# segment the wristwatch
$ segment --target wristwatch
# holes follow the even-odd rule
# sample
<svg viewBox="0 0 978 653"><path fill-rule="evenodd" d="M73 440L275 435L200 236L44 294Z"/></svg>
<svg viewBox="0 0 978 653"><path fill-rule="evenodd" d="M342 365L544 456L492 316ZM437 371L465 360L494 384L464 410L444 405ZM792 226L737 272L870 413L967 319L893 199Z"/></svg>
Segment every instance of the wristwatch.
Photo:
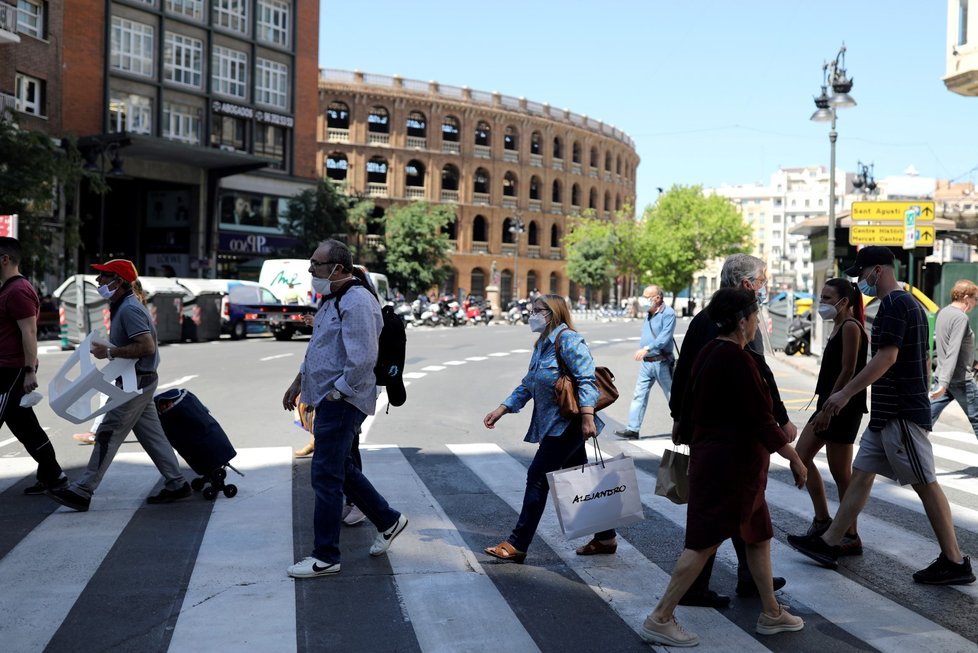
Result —
<svg viewBox="0 0 978 653"><path fill-rule="evenodd" d="M107 347L106 350L106 354L107 358L110 362L114 360L114 358L111 352L111 347Z"/></svg>
<svg viewBox="0 0 978 653"><path fill-rule="evenodd" d="M345 396L339 390L334 388L326 396L327 401L338 401L342 400Z"/></svg>

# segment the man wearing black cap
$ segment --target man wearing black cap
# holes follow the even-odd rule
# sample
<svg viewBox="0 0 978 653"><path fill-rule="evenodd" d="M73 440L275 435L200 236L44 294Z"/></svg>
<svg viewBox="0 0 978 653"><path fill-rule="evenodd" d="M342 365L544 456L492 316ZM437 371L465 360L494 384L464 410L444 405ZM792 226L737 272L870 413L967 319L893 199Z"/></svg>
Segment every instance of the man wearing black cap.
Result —
<svg viewBox="0 0 978 653"><path fill-rule="evenodd" d="M859 289L866 296L880 298L880 307L872 326L872 360L846 386L829 397L813 423L817 432L842 409L855 394L872 385L871 420L861 439L859 450L853 463L852 479L831 526L822 535L788 536L788 542L800 552L829 568L837 567L840 541L867 501L876 475L882 474L914 489L920 498L941 550L939 555L928 567L912 574L916 582L928 584L967 584L975 581L969 558L961 553L953 526L949 504L936 478L932 447L929 438L932 422L927 386L928 325L923 310L895 279L893 254L887 247L869 246L859 251L854 265L844 272L851 277L858 277Z"/></svg>
<svg viewBox="0 0 978 653"><path fill-rule="evenodd" d="M283 407L293 411L300 391L304 402L316 407L313 428L315 444L311 466L311 483L315 493L314 520L314 543L312 554L288 568L287 573L294 578L309 578L337 574L341 571L339 542L344 493L379 531L368 553L373 556L383 555L409 522L403 514L391 508L353 461L351 446L364 419L375 412L377 395L375 369L378 362L379 339L383 325L381 310L376 297L360 277L355 276L350 250L341 241L329 240L319 245L309 262L314 289L324 298L315 318L313 332L299 373L284 395Z"/></svg>
<svg viewBox="0 0 978 653"><path fill-rule="evenodd" d="M94 493L127 435L131 430L164 478L166 486L158 493L147 498L148 504L169 503L192 496L192 489L183 476L174 452L163 431L153 397L158 381L157 369L159 362L156 330L149 312L135 296L131 287L138 277L134 263L125 259L116 259L91 266L100 273L96 278L99 294L109 301L111 321L108 343L92 343L92 354L98 359L112 360L116 358L136 359L135 369L138 387L142 392L106 414L96 433L93 451L85 473L68 487L47 491L47 495L59 503L77 511L87 511Z"/></svg>

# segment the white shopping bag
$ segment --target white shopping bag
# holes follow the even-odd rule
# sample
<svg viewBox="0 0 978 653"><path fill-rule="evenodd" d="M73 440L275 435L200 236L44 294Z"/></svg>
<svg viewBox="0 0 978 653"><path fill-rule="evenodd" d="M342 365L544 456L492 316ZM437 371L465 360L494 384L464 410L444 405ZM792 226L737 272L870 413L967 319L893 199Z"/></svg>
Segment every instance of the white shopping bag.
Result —
<svg viewBox="0 0 978 653"><path fill-rule="evenodd" d="M559 522L565 535L571 539L613 528L624 526L643 520L644 516L633 460L621 454L600 462L548 473L547 477Z"/></svg>

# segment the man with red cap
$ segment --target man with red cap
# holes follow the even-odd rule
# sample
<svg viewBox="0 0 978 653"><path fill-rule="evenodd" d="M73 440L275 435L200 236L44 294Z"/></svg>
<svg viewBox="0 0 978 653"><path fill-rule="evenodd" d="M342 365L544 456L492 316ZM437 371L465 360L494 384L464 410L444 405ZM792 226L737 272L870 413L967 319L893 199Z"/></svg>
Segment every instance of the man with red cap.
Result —
<svg viewBox="0 0 978 653"><path fill-rule="evenodd" d="M50 490L45 494L61 504L78 511L86 511L102 478L128 433L132 432L164 477L165 485L160 492L148 498L148 504L167 503L192 496L192 491L182 474L174 452L165 435L152 397L158 383L157 369L159 362L156 330L149 312L133 294L132 285L137 280L137 271L131 260L115 259L102 264L91 265L99 273L96 279L99 294L109 301L111 320L109 343L92 343L92 353L96 358L112 360L116 358L136 359L135 369L139 388L143 391L124 404L108 412L97 430L94 447L86 472L67 488Z"/></svg>

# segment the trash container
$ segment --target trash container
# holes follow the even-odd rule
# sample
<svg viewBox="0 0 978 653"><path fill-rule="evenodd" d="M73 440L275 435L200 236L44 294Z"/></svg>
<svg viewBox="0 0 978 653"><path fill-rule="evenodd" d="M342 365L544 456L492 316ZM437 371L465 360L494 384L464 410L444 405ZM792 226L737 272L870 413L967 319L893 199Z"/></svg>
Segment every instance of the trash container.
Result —
<svg viewBox="0 0 978 653"><path fill-rule="evenodd" d="M183 327L182 340L201 341L219 339L221 334L221 307L222 299L227 293L227 280L180 278L174 281L186 290L183 299Z"/></svg>
<svg viewBox="0 0 978 653"><path fill-rule="evenodd" d="M767 310L771 326L770 337L771 347L777 351L783 351L787 342L788 332L791 322L795 316L794 299L790 294L782 293L770 300Z"/></svg>
<svg viewBox="0 0 978 653"><path fill-rule="evenodd" d="M157 338L160 343L177 342L182 341L183 298L186 293L186 289L176 283L175 279L164 277L138 277L146 296L147 307L153 318L157 331Z"/></svg>
<svg viewBox="0 0 978 653"><path fill-rule="evenodd" d="M110 323L109 302L97 293L96 275L86 275L78 274L70 277L54 291L53 295L58 301L60 306L59 313L61 324L61 347L66 350L73 349L94 329L101 329L108 336Z"/></svg>

